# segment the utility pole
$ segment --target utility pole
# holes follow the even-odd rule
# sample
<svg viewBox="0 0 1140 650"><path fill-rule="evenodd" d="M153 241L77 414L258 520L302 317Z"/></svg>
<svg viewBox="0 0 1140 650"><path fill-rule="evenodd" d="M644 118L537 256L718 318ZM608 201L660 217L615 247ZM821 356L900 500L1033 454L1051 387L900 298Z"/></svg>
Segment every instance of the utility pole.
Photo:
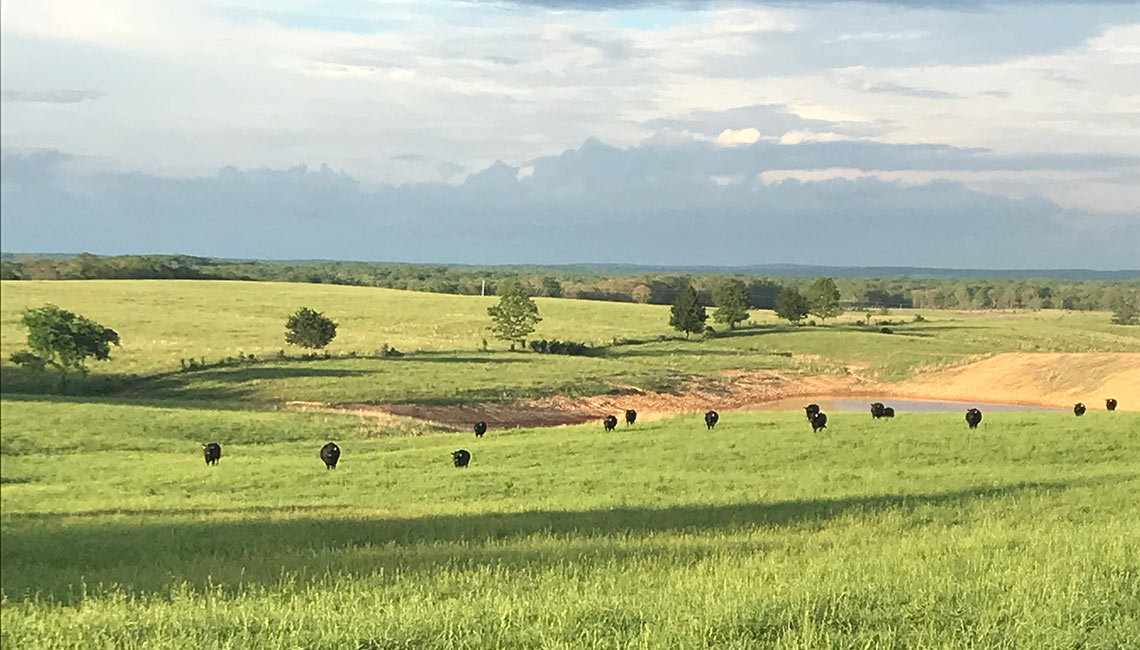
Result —
<svg viewBox="0 0 1140 650"><path fill-rule="evenodd" d="M485 297L486 285L486 281L484 278L482 281L481 296Z"/></svg>

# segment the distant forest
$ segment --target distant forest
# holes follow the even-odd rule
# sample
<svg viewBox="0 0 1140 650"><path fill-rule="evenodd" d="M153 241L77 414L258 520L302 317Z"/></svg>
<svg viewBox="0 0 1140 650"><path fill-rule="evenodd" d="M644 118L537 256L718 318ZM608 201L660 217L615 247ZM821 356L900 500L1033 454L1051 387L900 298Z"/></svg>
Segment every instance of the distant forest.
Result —
<svg viewBox="0 0 1140 650"><path fill-rule="evenodd" d="M614 266L464 266L327 261L239 261L179 255L131 255L107 257L84 253L77 255L4 255L0 260L0 280L142 279L204 279L291 282L380 287L449 294L494 295L497 286L507 280L519 282L531 295L593 300L663 304L671 304L688 282L694 286L705 304L713 307L713 287L730 277L745 284L752 309L772 309L782 286L804 290L817 275L835 276L845 308L1051 309L1110 310L1120 295L1140 293L1140 273L1125 271L991 271L887 267L870 269L776 265L765 267L689 267L661 268ZM1048 277L1025 277L1035 273Z"/></svg>

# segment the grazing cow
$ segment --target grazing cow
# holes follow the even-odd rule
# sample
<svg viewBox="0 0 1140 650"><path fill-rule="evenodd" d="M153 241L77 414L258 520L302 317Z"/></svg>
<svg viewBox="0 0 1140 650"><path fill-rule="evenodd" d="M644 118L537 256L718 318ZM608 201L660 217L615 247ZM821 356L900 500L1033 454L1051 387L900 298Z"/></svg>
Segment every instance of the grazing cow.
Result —
<svg viewBox="0 0 1140 650"><path fill-rule="evenodd" d="M335 469L341 454L339 447L334 442L329 442L320 449L320 458L325 464L327 469Z"/></svg>
<svg viewBox="0 0 1140 650"><path fill-rule="evenodd" d="M885 407L883 403L876 402L871 404L870 409L871 414L874 419L877 419L883 417Z"/></svg>
<svg viewBox="0 0 1140 650"><path fill-rule="evenodd" d="M476 437L482 437L486 433L487 429L487 425L484 421L480 421L474 424L474 433Z"/></svg>
<svg viewBox="0 0 1140 650"><path fill-rule="evenodd" d="M464 468L468 466L471 459L471 453L465 449L461 449L456 451L452 452L453 465L457 468Z"/></svg>
<svg viewBox="0 0 1140 650"><path fill-rule="evenodd" d="M886 418L892 418L896 415L893 407L884 407L882 412L881 417Z"/></svg>
<svg viewBox="0 0 1140 650"><path fill-rule="evenodd" d="M806 418L810 421L814 416L820 412L820 408L818 404L812 403L805 407Z"/></svg>
<svg viewBox="0 0 1140 650"><path fill-rule="evenodd" d="M603 422L605 430L606 432L612 431L615 429L618 423L617 417L613 415L606 415Z"/></svg>
<svg viewBox="0 0 1140 650"><path fill-rule="evenodd" d="M1083 415L1086 411L1086 407L1083 403L1077 402L1073 409L1075 415L1079 417Z"/></svg>
<svg viewBox="0 0 1140 650"><path fill-rule="evenodd" d="M976 429L982 419L982 412L976 408L971 408L966 413L965 417L970 429Z"/></svg>
<svg viewBox="0 0 1140 650"><path fill-rule="evenodd" d="M713 410L709 410L705 415L705 422L708 430L712 430L716 425L719 419L719 416L717 412Z"/></svg>
<svg viewBox="0 0 1140 650"><path fill-rule="evenodd" d="M827 417L826 414L821 411L816 413L811 420L811 425L814 433L822 429L826 428Z"/></svg>
<svg viewBox="0 0 1140 650"><path fill-rule="evenodd" d="M1117 404L1117 400L1113 398L1107 398L1106 401L1106 407L1108 411L1115 411Z"/></svg>
<svg viewBox="0 0 1140 650"><path fill-rule="evenodd" d="M633 409L629 409L625 411L625 420L627 425L632 425L636 420L637 416L637 412Z"/></svg>
<svg viewBox="0 0 1140 650"><path fill-rule="evenodd" d="M203 446L205 461L207 465L216 465L222 454L220 444L213 442Z"/></svg>

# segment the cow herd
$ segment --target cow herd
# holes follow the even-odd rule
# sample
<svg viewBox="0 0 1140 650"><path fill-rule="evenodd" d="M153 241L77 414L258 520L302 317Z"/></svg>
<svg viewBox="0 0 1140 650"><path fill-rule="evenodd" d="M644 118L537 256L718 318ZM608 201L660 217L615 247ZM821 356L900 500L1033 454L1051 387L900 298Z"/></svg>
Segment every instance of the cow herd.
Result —
<svg viewBox="0 0 1140 650"><path fill-rule="evenodd" d="M826 428L827 417L818 404L812 403L805 407L805 415L814 433ZM333 442L329 442L322 447L319 454L327 469L335 469L341 455L340 447ZM216 465L222 456L222 449L220 443L212 442L202 446L206 465ZM879 402L871 403L870 410L873 419L895 418L895 410ZM453 465L458 468L466 468L471 462L471 453L464 448L452 452ZM977 407L966 410L965 419L970 429L976 429L982 421L982 413ZM721 418L716 410L708 410L703 417L708 430L713 430ZM606 432L614 431L618 424L618 418L610 413L603 418L603 425ZM474 424L474 433L477 438L482 438L487 431L487 424L483 420ZM625 412L626 426L635 424L637 417L637 411L628 408ZM1077 417L1083 416L1088 410L1083 403L1077 402L1072 410ZM1105 402L1107 411L1115 411L1118 404L1117 399L1109 398Z"/></svg>

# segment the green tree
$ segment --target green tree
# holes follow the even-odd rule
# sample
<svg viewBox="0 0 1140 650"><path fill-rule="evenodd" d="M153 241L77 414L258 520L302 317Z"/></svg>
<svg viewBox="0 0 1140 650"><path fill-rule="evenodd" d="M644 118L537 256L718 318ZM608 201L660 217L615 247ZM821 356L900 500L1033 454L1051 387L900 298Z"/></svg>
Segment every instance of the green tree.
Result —
<svg viewBox="0 0 1140 650"><path fill-rule="evenodd" d="M558 298L563 296L563 288L560 282L556 278L549 276L545 276L542 281L544 292L546 296Z"/></svg>
<svg viewBox="0 0 1140 650"><path fill-rule="evenodd" d="M541 321L537 306L518 284L509 281L500 286L500 299L498 304L487 309L492 321L490 328L495 337L511 343L511 350L515 349L515 345L525 346L525 337L534 331L537 323Z"/></svg>
<svg viewBox="0 0 1140 650"><path fill-rule="evenodd" d="M766 279L750 281L747 287L749 307L756 309L774 309L781 290L781 285L774 281Z"/></svg>
<svg viewBox="0 0 1140 650"><path fill-rule="evenodd" d="M734 279L726 279L717 286L713 294L717 308L714 314L714 320L720 323L727 323L731 330L737 323L747 320L749 316L749 296L743 283Z"/></svg>
<svg viewBox="0 0 1140 650"><path fill-rule="evenodd" d="M703 332L707 318L705 307L700 304L698 294L691 284L686 284L681 290L671 309L670 325L679 331L684 332L687 339L690 334Z"/></svg>
<svg viewBox="0 0 1140 650"><path fill-rule="evenodd" d="M289 317L286 323L286 333L285 338L287 343L310 349L319 349L328 345L336 336L337 323L319 312L303 307Z"/></svg>
<svg viewBox="0 0 1140 650"><path fill-rule="evenodd" d="M810 304L809 313L818 317L822 320L835 317L843 313L842 309L839 304L840 293L833 278L827 277L819 277L810 285L805 296Z"/></svg>
<svg viewBox="0 0 1140 650"><path fill-rule="evenodd" d="M60 381L65 381L67 372L87 373L86 360L92 357L98 360L110 359L110 345L120 345L119 335L113 330L93 321L53 305L49 304L39 308L27 308L21 318L22 325L28 329L27 343L28 348L12 354L10 358L14 363L38 370L53 367L63 373Z"/></svg>
<svg viewBox="0 0 1140 650"><path fill-rule="evenodd" d="M1140 325L1140 291L1117 287L1110 301L1110 305L1113 312L1112 323L1123 325Z"/></svg>
<svg viewBox="0 0 1140 650"><path fill-rule="evenodd" d="M775 313L778 317L794 323L798 323L808 315L810 307L808 300L793 287L783 287L776 301Z"/></svg>

